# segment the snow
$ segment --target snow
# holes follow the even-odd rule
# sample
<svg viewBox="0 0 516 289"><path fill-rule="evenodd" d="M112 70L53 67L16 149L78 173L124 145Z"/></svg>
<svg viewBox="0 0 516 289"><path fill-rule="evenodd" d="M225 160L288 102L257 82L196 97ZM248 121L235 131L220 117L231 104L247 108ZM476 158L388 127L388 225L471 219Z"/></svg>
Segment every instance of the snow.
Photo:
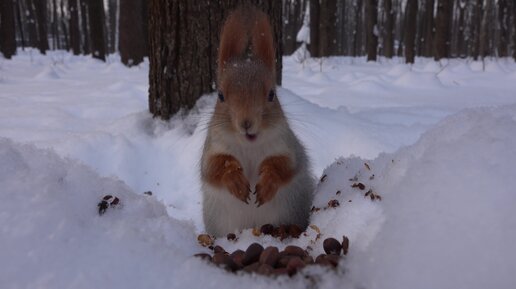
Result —
<svg viewBox="0 0 516 289"><path fill-rule="evenodd" d="M294 130L306 146L317 177L326 176L318 185L314 205L322 210L313 213L311 221L323 234L321 239L311 227L302 238L280 241L269 236L254 237L249 230L242 231L236 244L221 238L215 241L229 251L246 248L252 242L283 247L292 244L313 248L312 255L321 254L323 238L348 236L351 242L349 254L341 263L342 268L335 272L313 266L292 279L230 274L191 256L196 253L209 251L197 244L196 235L203 232L198 164L209 117L216 99L214 95L202 96L193 112L179 114L167 122L155 119L147 112L148 62L129 68L124 67L117 56L109 56L107 64L84 56L73 56L63 52L48 52L47 56L19 51L12 61L0 59L0 259L0 284L5 288L202 288L238 287L253 288L341 288L513 288L515 283L516 251L511 249L516 240L516 182L512 168L516 158L516 64L510 59L487 60L485 64L464 60L433 61L419 58L414 65L404 65L402 59L381 59L375 63L362 58L337 57L296 62L294 57L284 57L283 86L277 92ZM122 205L99 216L96 205L106 193L121 198ZM381 201L363 197L368 190L381 195ZM331 199L339 200L339 208L325 208ZM365 185L364 191L350 186L358 181Z"/></svg>

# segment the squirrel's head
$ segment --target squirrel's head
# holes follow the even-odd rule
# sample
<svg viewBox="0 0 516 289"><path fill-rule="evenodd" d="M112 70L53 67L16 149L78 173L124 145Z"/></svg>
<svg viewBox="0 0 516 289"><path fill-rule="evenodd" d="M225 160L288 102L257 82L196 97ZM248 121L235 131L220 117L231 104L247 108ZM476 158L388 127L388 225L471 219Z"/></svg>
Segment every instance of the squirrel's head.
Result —
<svg viewBox="0 0 516 289"><path fill-rule="evenodd" d="M222 29L218 61L218 88L219 97L214 117L228 118L224 120L231 123L231 128L250 141L260 137L260 133L278 121L283 115L280 105L276 97L275 82L275 53L271 27L267 15L255 8L249 7L241 7L229 15Z"/></svg>
<svg viewBox="0 0 516 289"><path fill-rule="evenodd" d="M250 60L246 61L237 61L228 65L219 80L218 102L215 114L224 115L231 124L232 130L251 141L259 137L260 133L277 123L283 116L280 105L276 97L275 80L263 63Z"/></svg>

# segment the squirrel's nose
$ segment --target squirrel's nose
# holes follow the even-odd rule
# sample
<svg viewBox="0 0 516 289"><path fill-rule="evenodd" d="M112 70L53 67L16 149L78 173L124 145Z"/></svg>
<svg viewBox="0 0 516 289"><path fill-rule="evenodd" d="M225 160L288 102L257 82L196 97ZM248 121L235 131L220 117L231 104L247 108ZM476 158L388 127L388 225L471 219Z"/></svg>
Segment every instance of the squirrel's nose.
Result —
<svg viewBox="0 0 516 289"><path fill-rule="evenodd" d="M249 129L252 127L252 122L249 120L248 119L244 120L241 124L242 128L247 131Z"/></svg>

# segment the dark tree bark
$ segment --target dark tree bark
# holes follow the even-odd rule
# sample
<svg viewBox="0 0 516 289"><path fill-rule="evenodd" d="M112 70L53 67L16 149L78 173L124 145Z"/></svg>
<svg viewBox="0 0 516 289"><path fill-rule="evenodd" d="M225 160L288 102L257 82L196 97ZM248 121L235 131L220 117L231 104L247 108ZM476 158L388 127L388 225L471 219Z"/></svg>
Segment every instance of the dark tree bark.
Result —
<svg viewBox="0 0 516 289"><path fill-rule="evenodd" d="M46 54L46 52L49 48L48 42L47 23L47 8L46 1L35 0L33 2L35 9L37 22L38 32L38 48L42 54Z"/></svg>
<svg viewBox="0 0 516 289"><path fill-rule="evenodd" d="M513 32L512 41L512 51L514 60L516 61L516 3L512 2L511 4L512 18L512 23L513 29L512 27Z"/></svg>
<svg viewBox="0 0 516 289"><path fill-rule="evenodd" d="M18 29L20 36L21 43L22 47L22 49L25 49L26 44L25 40L24 25L23 25L21 9L22 1L17 1L16 4L16 20Z"/></svg>
<svg viewBox="0 0 516 289"><path fill-rule="evenodd" d="M105 16L103 0L90 0L88 3L88 7L89 23L91 44L92 56L105 62L105 43L104 30ZM128 1L125 0L121 2Z"/></svg>
<svg viewBox="0 0 516 289"><path fill-rule="evenodd" d="M149 108L151 113L164 119L168 119L182 108L191 109L201 95L213 91L216 80L216 68L217 50L219 43L219 35L225 16L239 4L251 2L260 8L270 17L274 32L274 39L276 46L276 69L277 83L281 84L282 42L281 26L282 8L281 1L269 0L256 0L250 1L236 0L214 1L158 0L150 0L149 5L149 58L150 62L149 81Z"/></svg>
<svg viewBox="0 0 516 289"><path fill-rule="evenodd" d="M319 32L320 32L319 28L320 24L320 5L319 0L310 0L310 43L310 53L312 57L320 57L320 44L320 37Z"/></svg>
<svg viewBox="0 0 516 289"><path fill-rule="evenodd" d="M144 0L125 0L120 2L119 39L119 48L122 62L128 66L137 65L142 62L145 55L145 44L147 41L144 34L143 16L142 12Z"/></svg>
<svg viewBox="0 0 516 289"><path fill-rule="evenodd" d="M88 16L88 0L79 0L80 7L81 23L82 49L84 54L89 54L91 50L90 41L90 30L88 22L89 17Z"/></svg>
<svg viewBox="0 0 516 289"><path fill-rule="evenodd" d="M362 17L362 13L363 1L361 0L356 0L355 11L355 25L353 33L353 43L354 43L352 56L356 57L357 56L362 55L362 28L363 24Z"/></svg>
<svg viewBox="0 0 516 289"><path fill-rule="evenodd" d="M418 6L418 0L407 0L406 9L406 27L404 43L405 43L405 51L406 63L414 63L415 57L415 43L416 29L416 25Z"/></svg>
<svg viewBox="0 0 516 289"><path fill-rule="evenodd" d="M61 49L60 45L58 29L57 12L57 4L56 0L52 0L52 19L51 23L52 31L52 47L55 51L55 49Z"/></svg>
<svg viewBox="0 0 516 289"><path fill-rule="evenodd" d="M498 57L508 57L508 45L510 36L509 31L510 22L508 10L508 2L512 0L498 0L498 18L499 32L500 34L498 44Z"/></svg>
<svg viewBox="0 0 516 289"><path fill-rule="evenodd" d="M64 0L61 0L60 3L60 15L61 13L60 19L61 27L64 38L64 42L62 44L62 48L63 48L68 51L69 50L70 50L69 36L67 23L66 21L67 15L65 15L64 2Z"/></svg>
<svg viewBox="0 0 516 289"><path fill-rule="evenodd" d="M328 0L320 2L319 31L319 56L323 57L326 56L337 55L337 39L336 41L337 29L336 25L337 19L336 15L337 7L337 0Z"/></svg>
<svg viewBox="0 0 516 289"><path fill-rule="evenodd" d="M0 3L0 47L2 53L6 59L10 59L16 52L15 25L14 8L12 0L2 0Z"/></svg>
<svg viewBox="0 0 516 289"><path fill-rule="evenodd" d="M435 24L436 22L435 40L435 49L434 56L435 60L439 60L443 58L449 57L450 37L450 27L452 17L452 13L453 2L450 0L438 0L437 12Z"/></svg>
<svg viewBox="0 0 516 289"><path fill-rule="evenodd" d="M70 45L74 55L79 55L81 52L80 46L81 42L81 38L79 26L79 19L78 0L68 0L69 9L70 15L70 25L69 23L70 31Z"/></svg>
<svg viewBox="0 0 516 289"><path fill-rule="evenodd" d="M435 31L434 10L435 0L425 0L425 5L424 28L423 34L424 40L424 45L422 55L428 57L434 57L434 37Z"/></svg>
<svg viewBox="0 0 516 289"><path fill-rule="evenodd" d="M474 59L474 60L478 60L478 58L480 55L480 38L482 26L483 14L483 0L476 0L475 2L475 6L473 10L474 14L472 18L473 20L473 31L474 35L473 37L474 41L472 49L472 55Z"/></svg>
<svg viewBox="0 0 516 289"><path fill-rule="evenodd" d="M456 41L455 49L456 51L456 56L460 57L464 57L466 56L465 45L465 15L466 1L464 0L459 0L457 9L458 11L458 17L456 31L456 37L455 35Z"/></svg>
<svg viewBox="0 0 516 289"><path fill-rule="evenodd" d="M378 38L375 32L377 22L378 0L366 0L366 37L367 57L367 61L376 61L377 55Z"/></svg>
<svg viewBox="0 0 516 289"><path fill-rule="evenodd" d="M485 8L483 12L480 32L479 39L479 56L482 60L483 59L488 55L489 47L489 43L488 34L490 22L489 19L490 19L489 15L492 8L492 1L494 0L487 0L486 3Z"/></svg>
<svg viewBox="0 0 516 289"><path fill-rule="evenodd" d="M383 46L384 56L388 58L392 58L394 54L394 13L392 5L392 0L384 0L384 7L385 23L383 39Z"/></svg>
<svg viewBox="0 0 516 289"><path fill-rule="evenodd" d="M108 4L109 26L109 39L108 50L110 53L114 53L117 49L116 47L117 29L117 23L118 25L117 16L117 11L118 9L117 0L109 0ZM147 20L145 17L144 21L147 22Z"/></svg>
<svg viewBox="0 0 516 289"><path fill-rule="evenodd" d="M32 47L38 47L38 43L37 22L33 0L26 0L26 6L28 31L29 45Z"/></svg>

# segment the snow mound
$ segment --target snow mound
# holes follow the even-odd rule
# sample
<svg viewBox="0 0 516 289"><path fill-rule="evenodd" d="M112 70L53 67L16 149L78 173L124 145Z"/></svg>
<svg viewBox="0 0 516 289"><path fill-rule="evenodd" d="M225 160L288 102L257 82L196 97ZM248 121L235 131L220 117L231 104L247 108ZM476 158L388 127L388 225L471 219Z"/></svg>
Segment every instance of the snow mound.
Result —
<svg viewBox="0 0 516 289"><path fill-rule="evenodd" d="M56 69L52 66L47 66L39 73L34 77L35 79L42 80L59 79L61 78Z"/></svg>
<svg viewBox="0 0 516 289"><path fill-rule="evenodd" d="M379 169L374 185L383 197L382 206L385 222L377 236L367 250L356 254L349 263L354 280L362 280L359 285L368 288L512 288L516 282L514 271L516 267L516 251L511 249L516 242L516 217L514 210L516 203L516 180L513 167L516 162L516 105L495 109L487 108L468 110L447 118L423 136L415 145L402 149L395 154L379 156L370 166Z"/></svg>

